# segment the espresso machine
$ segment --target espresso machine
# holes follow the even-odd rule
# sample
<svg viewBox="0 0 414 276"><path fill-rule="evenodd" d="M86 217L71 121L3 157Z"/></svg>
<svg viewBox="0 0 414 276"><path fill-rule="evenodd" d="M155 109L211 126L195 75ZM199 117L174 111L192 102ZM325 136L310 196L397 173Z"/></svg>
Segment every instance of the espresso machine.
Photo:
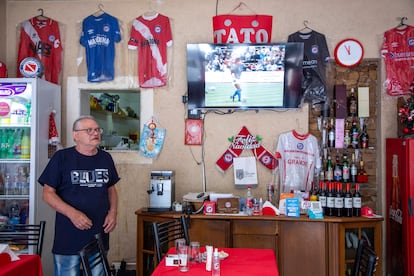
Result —
<svg viewBox="0 0 414 276"><path fill-rule="evenodd" d="M149 204L148 211L159 212L171 211L173 202L175 201L175 188L174 171L152 171L151 173L150 186L147 192L149 195Z"/></svg>

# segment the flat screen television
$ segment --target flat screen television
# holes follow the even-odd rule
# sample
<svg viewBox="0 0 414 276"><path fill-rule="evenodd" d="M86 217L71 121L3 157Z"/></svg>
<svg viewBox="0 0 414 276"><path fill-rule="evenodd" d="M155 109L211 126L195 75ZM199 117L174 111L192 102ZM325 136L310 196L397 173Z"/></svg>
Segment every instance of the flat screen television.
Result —
<svg viewBox="0 0 414 276"><path fill-rule="evenodd" d="M188 110L197 110L225 109L229 110L246 109L290 109L299 107L302 97L302 79L303 43L292 43L243 44L219 44L207 43L187 44Z"/></svg>

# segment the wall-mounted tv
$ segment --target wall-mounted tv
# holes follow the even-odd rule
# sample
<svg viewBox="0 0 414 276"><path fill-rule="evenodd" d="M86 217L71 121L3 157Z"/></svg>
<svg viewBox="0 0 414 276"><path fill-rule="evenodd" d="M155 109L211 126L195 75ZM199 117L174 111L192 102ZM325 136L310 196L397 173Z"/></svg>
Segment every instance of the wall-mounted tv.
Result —
<svg viewBox="0 0 414 276"><path fill-rule="evenodd" d="M302 79L303 43L277 43L255 44L226 44L199 43L195 44L187 44L187 70L188 92L188 110L194 110L225 109L229 110L246 109L285 109L298 108L301 102L302 94Z"/></svg>

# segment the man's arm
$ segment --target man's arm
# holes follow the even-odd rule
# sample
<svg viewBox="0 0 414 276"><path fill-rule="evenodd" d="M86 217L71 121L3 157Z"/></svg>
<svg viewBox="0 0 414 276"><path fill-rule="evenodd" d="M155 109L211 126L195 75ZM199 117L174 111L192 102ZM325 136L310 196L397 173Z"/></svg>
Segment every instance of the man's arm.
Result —
<svg viewBox="0 0 414 276"><path fill-rule="evenodd" d="M114 185L108 188L108 194L110 206L110 208L107 215L105 219L104 225L103 225L105 233L108 233L113 231L116 225L117 221L117 212L118 196L117 191L115 185Z"/></svg>

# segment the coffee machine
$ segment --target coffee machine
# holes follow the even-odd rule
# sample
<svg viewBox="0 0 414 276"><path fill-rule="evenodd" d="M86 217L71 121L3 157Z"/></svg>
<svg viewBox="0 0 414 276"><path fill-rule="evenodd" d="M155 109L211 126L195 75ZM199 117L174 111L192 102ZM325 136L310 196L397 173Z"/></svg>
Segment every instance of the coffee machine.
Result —
<svg viewBox="0 0 414 276"><path fill-rule="evenodd" d="M150 186L147 192L149 195L149 204L148 211L160 212L171 211L172 207L172 204L175 200L175 188L174 171L152 171L151 174Z"/></svg>

